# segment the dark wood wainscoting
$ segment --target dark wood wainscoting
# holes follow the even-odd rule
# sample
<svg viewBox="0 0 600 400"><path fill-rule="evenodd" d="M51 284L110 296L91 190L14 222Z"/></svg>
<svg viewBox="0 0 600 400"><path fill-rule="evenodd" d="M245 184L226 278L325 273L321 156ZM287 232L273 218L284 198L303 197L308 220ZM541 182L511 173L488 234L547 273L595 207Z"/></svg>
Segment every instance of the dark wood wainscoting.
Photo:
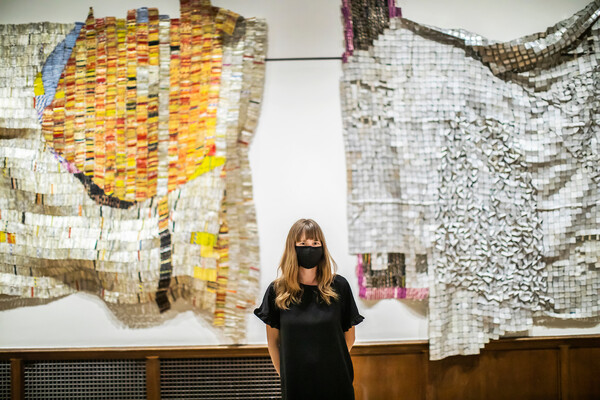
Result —
<svg viewBox="0 0 600 400"><path fill-rule="evenodd" d="M352 351L355 370L355 390L357 399L363 400L370 399L476 400L487 399L559 399L563 400L588 399L600 400L600 335L569 337L548 337L505 339L491 342L477 356L456 356L437 361L428 361L428 347L426 342L387 344L375 344L358 346Z"/></svg>
<svg viewBox="0 0 600 400"><path fill-rule="evenodd" d="M427 341L357 344L352 351L355 373L355 390L357 400L377 400L514 399L559 399L563 400L588 399L600 399L600 335L583 336L520 338L503 339L489 343L480 355L451 357L438 361L429 361ZM4 392L10 391L12 399L25 399L27 380L24 372L28 364L41 361L134 360L145 362L145 396L149 399L161 399L161 361L235 359L237 364L246 359L256 362L269 357L265 346L211 346L207 347L151 347L56 349L0 349L0 362L10 366L10 388ZM256 382L273 382L272 375L275 370L263 370Z"/></svg>

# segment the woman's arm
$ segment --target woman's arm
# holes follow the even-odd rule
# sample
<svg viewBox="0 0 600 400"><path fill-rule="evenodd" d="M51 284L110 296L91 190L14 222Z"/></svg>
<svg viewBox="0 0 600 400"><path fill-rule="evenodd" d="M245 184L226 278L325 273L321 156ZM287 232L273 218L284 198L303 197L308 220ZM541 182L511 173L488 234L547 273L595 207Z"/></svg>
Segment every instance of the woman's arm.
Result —
<svg viewBox="0 0 600 400"><path fill-rule="evenodd" d="M279 329L273 328L267 324L266 327L268 350L270 356L274 367L280 376L280 333Z"/></svg>
<svg viewBox="0 0 600 400"><path fill-rule="evenodd" d="M345 339L348 349L348 351L350 351L355 341L355 328L353 325L348 331L344 332L344 335Z"/></svg>

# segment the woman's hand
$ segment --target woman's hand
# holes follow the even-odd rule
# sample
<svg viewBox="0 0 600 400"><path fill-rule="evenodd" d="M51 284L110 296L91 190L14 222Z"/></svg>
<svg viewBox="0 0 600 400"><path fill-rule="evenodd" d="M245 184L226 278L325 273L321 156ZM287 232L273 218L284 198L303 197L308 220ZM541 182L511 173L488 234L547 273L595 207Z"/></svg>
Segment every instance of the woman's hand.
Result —
<svg viewBox="0 0 600 400"><path fill-rule="evenodd" d="M273 328L267 324L266 327L268 349L273 365L277 372L280 377L280 333L279 329Z"/></svg>

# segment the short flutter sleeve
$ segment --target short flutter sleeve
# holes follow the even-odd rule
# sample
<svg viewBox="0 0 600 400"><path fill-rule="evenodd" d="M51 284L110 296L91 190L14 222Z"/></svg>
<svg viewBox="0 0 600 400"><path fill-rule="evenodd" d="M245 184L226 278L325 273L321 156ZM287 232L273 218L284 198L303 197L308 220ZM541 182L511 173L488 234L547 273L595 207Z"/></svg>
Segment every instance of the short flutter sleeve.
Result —
<svg viewBox="0 0 600 400"><path fill-rule="evenodd" d="M350 286L346 279L340 275L336 275L336 279L339 292L341 299L341 320L342 328L344 332L348 331L349 329L363 321L364 317L359 312Z"/></svg>
<svg viewBox="0 0 600 400"><path fill-rule="evenodd" d="M272 282L267 289L264 296L262 303L259 307L254 310L254 314L264 322L273 328L280 329L280 309L276 306L275 301L276 295L274 285Z"/></svg>

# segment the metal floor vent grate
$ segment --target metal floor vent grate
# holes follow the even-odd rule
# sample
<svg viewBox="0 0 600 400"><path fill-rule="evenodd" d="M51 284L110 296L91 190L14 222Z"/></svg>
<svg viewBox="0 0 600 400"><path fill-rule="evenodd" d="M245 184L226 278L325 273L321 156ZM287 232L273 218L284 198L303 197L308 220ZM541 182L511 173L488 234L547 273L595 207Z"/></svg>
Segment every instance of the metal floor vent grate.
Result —
<svg viewBox="0 0 600 400"><path fill-rule="evenodd" d="M10 399L11 395L11 382L10 384L11 376L11 367L10 362L0 362L0 399Z"/></svg>
<svg viewBox="0 0 600 400"><path fill-rule="evenodd" d="M281 399L281 391L280 380L269 357L257 357L253 358L217 358L193 359L161 360L161 399L200 399L205 400L238 399L256 400L263 399Z"/></svg>
<svg viewBox="0 0 600 400"><path fill-rule="evenodd" d="M144 360L79 360L75 361L53 361L29 362L25 363L24 379L26 399L139 399L146 399L146 369Z"/></svg>

